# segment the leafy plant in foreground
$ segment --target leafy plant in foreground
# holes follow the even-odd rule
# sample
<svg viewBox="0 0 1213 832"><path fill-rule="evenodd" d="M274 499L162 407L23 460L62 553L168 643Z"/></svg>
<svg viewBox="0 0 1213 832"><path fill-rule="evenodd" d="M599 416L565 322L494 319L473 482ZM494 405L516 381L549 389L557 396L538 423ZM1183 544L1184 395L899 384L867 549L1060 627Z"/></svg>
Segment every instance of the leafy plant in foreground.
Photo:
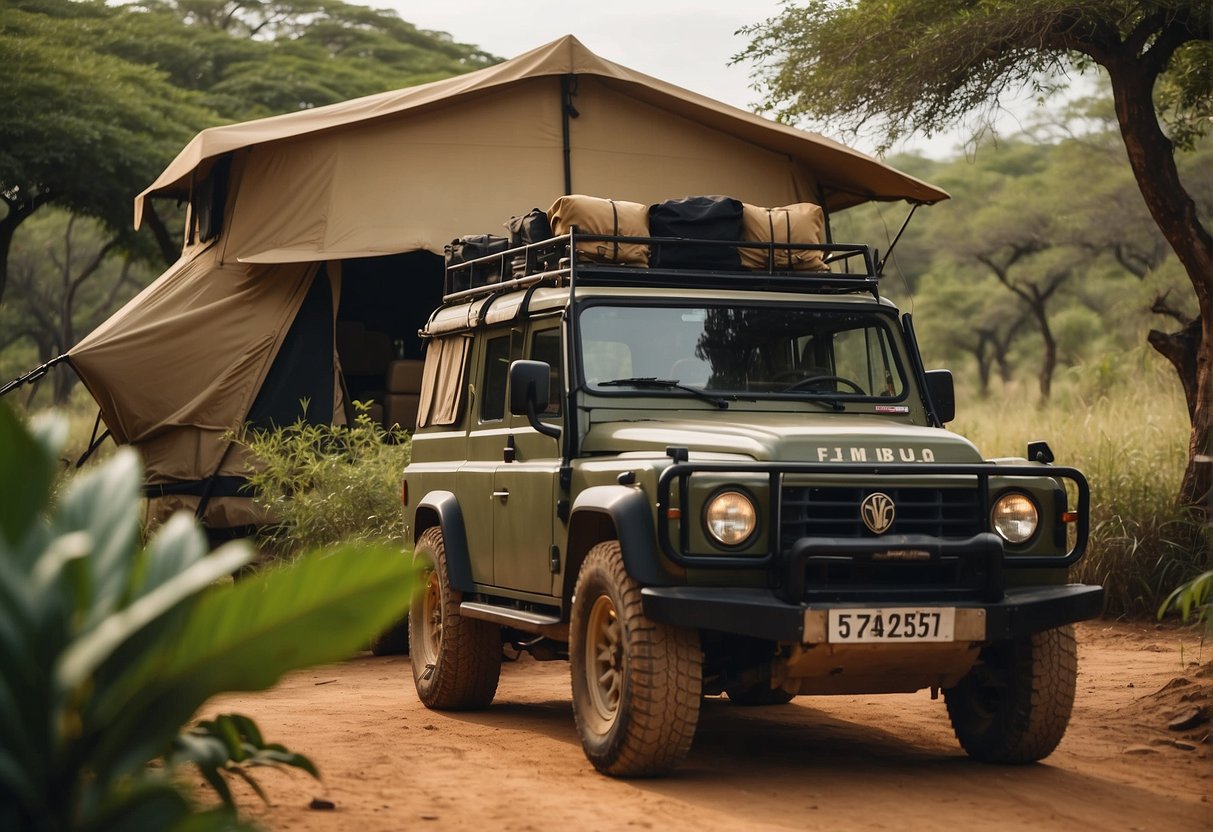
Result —
<svg viewBox="0 0 1213 832"><path fill-rule="evenodd" d="M5 407L0 410L0 829L119 830L232 828L235 822L221 774L247 775L248 764L286 764L315 772L309 761L264 742L250 720L225 716L179 734L205 700L220 692L265 689L288 671L346 657L403 612L413 585L412 568L396 549L347 548L304 556L289 568L270 569L234 584L226 578L253 558L251 547L233 543L209 554L202 534L188 515L172 517L142 551L139 546L139 502L142 474L136 453L124 448L103 466L72 480L50 508L57 453L67 431L60 420L45 421L29 433ZM198 815L170 779L174 764L196 761L230 806ZM167 765L152 769L146 763L163 755Z"/></svg>

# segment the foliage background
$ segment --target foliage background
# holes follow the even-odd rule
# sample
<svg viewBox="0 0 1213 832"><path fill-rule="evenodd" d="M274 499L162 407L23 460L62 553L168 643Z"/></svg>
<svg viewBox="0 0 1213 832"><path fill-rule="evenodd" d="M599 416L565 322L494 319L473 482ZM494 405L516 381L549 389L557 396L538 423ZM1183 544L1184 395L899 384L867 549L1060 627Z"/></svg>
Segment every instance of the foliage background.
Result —
<svg viewBox="0 0 1213 832"><path fill-rule="evenodd" d="M1184 398L1166 364L1144 344L1150 330L1190 320L1197 313L1184 274L1148 215L1128 168L1108 93L1056 110L1044 105L1020 135L976 142L957 158L895 157L890 164L948 189L953 199L919 211L889 262L882 289L914 315L928 364L953 368L959 383L958 431L972 437L987 455L1022 455L1026 440L1048 438L1061 462L1086 469L1095 489L1094 554L1082 568L1108 581L1113 611L1141 611L1197 567L1204 553L1192 521L1172 503L1186 454ZM163 225L134 234L130 229L131 201L199 128L319 105L482 67L498 59L441 33L423 32L390 12L329 0L143 0L115 5L95 0L0 0L0 83L9 106L0 124L0 382L61 353L152 278L175 256L174 207L161 205ZM388 517L398 498L398 469L408 452L404 441L350 458L353 449L372 449L357 432L341 440L292 430L250 439L267 464L260 475L265 493L304 546L353 536L395 541ZM1190 147L1177 160L1203 219L1213 213L1213 149L1205 121L1173 122ZM71 458L83 451L92 423L91 401L63 369L19 400L29 407L68 403L73 415ZM833 217L835 240L872 242L885 250L905 214L905 206L873 205ZM1201 87L1182 78L1202 77L1199 56L1185 53L1158 90L1160 106L1172 115L1201 108L1172 106ZM1042 96L1066 78L1038 76Z"/></svg>

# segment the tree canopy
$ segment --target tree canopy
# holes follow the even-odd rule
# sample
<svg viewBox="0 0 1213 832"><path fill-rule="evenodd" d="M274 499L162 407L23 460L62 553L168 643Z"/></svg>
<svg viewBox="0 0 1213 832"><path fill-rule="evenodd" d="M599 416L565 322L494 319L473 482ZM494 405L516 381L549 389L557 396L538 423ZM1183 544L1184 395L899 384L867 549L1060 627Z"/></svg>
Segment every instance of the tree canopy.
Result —
<svg viewBox="0 0 1213 832"><path fill-rule="evenodd" d="M1207 463L1213 430L1213 239L1177 166L1176 148L1191 147L1208 132L1213 109L1213 17L1209 0L898 0L809 0L787 5L779 15L745 30L752 40L738 58L755 62L757 82L767 95L767 109L788 122L810 117L844 132L878 134L886 147L910 133L930 135L974 118L979 133L1005 93L1029 90L1043 99L1069 83L1067 73L1101 67L1109 78L1116 120L1130 167L1150 215L1185 270L1199 309L1199 317L1172 333L1153 331L1148 341L1173 364L1187 394L1192 423L1188 467L1179 498L1187 505L1202 505L1213 484L1213 466Z"/></svg>
<svg viewBox="0 0 1213 832"><path fill-rule="evenodd" d="M128 251L138 245L130 230L132 199L197 131L209 126L327 104L388 89L426 82L493 63L497 58L441 34L419 30L393 13L331 0L149 0L113 6L101 0L1 0L5 21L0 30L0 82L8 105L0 123L0 302L7 282L8 256L16 229L41 206L51 202L76 214L100 219ZM180 247L162 238L161 251L171 263ZM145 240L142 252L154 250Z"/></svg>

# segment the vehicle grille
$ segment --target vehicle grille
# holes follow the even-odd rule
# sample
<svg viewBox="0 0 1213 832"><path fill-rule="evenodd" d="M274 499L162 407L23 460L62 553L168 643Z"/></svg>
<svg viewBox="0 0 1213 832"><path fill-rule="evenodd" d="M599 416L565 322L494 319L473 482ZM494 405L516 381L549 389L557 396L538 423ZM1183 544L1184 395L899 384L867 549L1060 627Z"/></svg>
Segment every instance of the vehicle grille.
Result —
<svg viewBox="0 0 1213 832"><path fill-rule="evenodd" d="M783 494L781 533L782 550L786 555L798 539L806 537L868 539L899 535L924 535L945 539L967 539L983 531L979 497L976 488L872 487L784 487ZM967 555L933 558L929 561L881 562L864 557L826 556L809 558L805 563L804 586L808 594L832 597L870 597L877 593L927 591L937 594L941 591L975 592L985 585L987 565L982 558ZM877 536L863 524L860 513L861 501L876 490L886 494L895 502L895 521L884 535Z"/></svg>
<svg viewBox="0 0 1213 832"><path fill-rule="evenodd" d="M982 531L978 493L975 488L947 488L901 487L887 488L826 486L784 487L783 492L781 527L782 550L787 551L798 538L807 537L877 538L862 522L859 505L871 492L882 491L894 501L896 512L894 522L885 535L905 535L916 534L948 539L965 539Z"/></svg>

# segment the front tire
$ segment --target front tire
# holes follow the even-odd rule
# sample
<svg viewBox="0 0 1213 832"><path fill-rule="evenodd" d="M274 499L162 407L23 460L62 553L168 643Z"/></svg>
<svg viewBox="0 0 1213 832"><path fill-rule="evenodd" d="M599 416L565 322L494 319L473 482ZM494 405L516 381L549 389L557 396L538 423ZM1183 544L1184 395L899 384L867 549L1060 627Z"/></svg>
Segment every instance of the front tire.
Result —
<svg viewBox="0 0 1213 832"><path fill-rule="evenodd" d="M618 541L607 541L592 548L579 572L571 614L570 655L574 716L586 756L599 771L615 777L652 776L668 773L689 751L697 725L702 687L702 656L696 631L651 621L642 612L640 586L627 574Z"/></svg>
<svg viewBox="0 0 1213 832"><path fill-rule="evenodd" d="M947 708L957 739L969 756L984 762L1015 764L1034 762L1046 757L1055 750L1067 728L1075 696L1077 669L1077 652L1073 624L1006 642L998 642L983 649L977 663L955 687L944 691Z"/></svg>
<svg viewBox="0 0 1213 832"><path fill-rule="evenodd" d="M416 543L415 559L428 565L422 573L423 589L408 611L408 629L412 671L419 699L428 708L439 710L472 710L486 708L493 700L499 680L502 655L500 627L488 622L465 618L459 614L461 595L450 588L447 560L441 528L433 527L423 533Z"/></svg>

